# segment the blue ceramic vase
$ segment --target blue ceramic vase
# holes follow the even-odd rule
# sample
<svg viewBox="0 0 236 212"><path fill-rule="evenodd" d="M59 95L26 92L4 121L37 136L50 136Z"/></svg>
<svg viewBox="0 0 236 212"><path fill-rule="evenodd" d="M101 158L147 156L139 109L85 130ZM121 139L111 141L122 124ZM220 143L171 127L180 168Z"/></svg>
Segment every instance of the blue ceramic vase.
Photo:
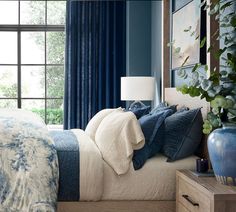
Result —
<svg viewBox="0 0 236 212"><path fill-rule="evenodd" d="M208 140L208 149L210 157L210 158L213 168L217 181L225 185L236 186L236 125L225 124L223 127L215 130L209 135Z"/></svg>

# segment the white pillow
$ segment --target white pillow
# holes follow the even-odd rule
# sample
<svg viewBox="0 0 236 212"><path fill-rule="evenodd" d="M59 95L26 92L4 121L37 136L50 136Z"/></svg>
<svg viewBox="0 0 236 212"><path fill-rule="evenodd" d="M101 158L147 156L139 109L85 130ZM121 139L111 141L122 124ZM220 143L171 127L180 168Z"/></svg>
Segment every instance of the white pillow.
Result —
<svg viewBox="0 0 236 212"><path fill-rule="evenodd" d="M133 150L142 148L145 142L145 139L139 123L135 115L131 112L126 112L119 110L117 110L104 118L97 129L95 137L95 141L102 155L104 160L111 166L118 175L125 174L129 169L133 154Z"/></svg>
<svg viewBox="0 0 236 212"><path fill-rule="evenodd" d="M122 110L122 108L116 108L114 109L104 109L100 111L96 114L93 117L89 122L87 125L85 130L86 134L88 134L93 141L95 140L95 134L97 130L98 127L103 119L108 115L113 112L117 110Z"/></svg>

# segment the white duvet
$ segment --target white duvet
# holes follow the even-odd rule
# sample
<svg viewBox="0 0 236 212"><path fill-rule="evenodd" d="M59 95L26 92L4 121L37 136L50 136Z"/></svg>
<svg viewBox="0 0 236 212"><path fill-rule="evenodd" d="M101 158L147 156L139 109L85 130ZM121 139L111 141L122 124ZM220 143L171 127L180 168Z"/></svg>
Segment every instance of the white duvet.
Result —
<svg viewBox="0 0 236 212"><path fill-rule="evenodd" d="M94 201L101 200L103 194L104 180L104 163L101 154L94 141L82 130L78 129L74 129L73 132L76 136L79 143L80 153L80 201Z"/></svg>
<svg viewBox="0 0 236 212"><path fill-rule="evenodd" d="M135 171L132 165L130 166L129 171L125 175L119 176L105 163L103 168L104 172L104 184L103 191L102 200L175 200L176 182L176 170L187 169L194 170L197 156L191 156L187 158L170 163L166 162L167 158L160 154L152 158L147 161L141 169Z"/></svg>
<svg viewBox="0 0 236 212"><path fill-rule="evenodd" d="M135 171L132 162L130 162L128 171L122 175L118 175L110 165L104 160L98 147L94 141L82 130L75 129L73 132L77 136L80 147L80 201L118 200L175 200L175 178L176 170L183 169L195 169L195 164L196 156L192 156L187 158L170 163L166 162L167 158L162 155L158 155L148 160L141 170Z"/></svg>
<svg viewBox="0 0 236 212"><path fill-rule="evenodd" d="M105 162L110 165L115 172L119 175L125 174L129 169L131 161L132 161L133 151L141 148L144 146L145 140L144 136L139 123L135 115L131 112L125 112L121 110L116 110L104 118L98 128L95 135L95 141L100 151Z"/></svg>
<svg viewBox="0 0 236 212"><path fill-rule="evenodd" d="M89 136L90 134L78 129L73 129L72 131L76 136L79 144L80 156L80 201L88 201L92 200L94 201L101 200L103 195L103 189L106 182L104 181L105 173L104 169L106 165L118 175L127 173L132 165L131 160L132 160L133 150L141 148L144 144L144 136L137 120L133 113L129 112L125 112L122 110L116 110L103 119L96 132L95 141Z"/></svg>

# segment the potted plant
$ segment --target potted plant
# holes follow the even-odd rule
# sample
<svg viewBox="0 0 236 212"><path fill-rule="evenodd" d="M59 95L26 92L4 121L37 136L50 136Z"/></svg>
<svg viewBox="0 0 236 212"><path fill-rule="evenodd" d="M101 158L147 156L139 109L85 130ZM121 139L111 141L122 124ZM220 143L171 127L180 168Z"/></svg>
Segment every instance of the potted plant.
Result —
<svg viewBox="0 0 236 212"><path fill-rule="evenodd" d="M220 71L215 68L210 71L207 65L195 64L190 73L186 72L183 67L189 58L188 56L177 73L177 75L185 79L190 79L189 83L176 88L184 94L188 94L192 97L200 96L200 98L205 100L210 103L211 109L204 121L203 130L203 134L210 134L208 138L208 148L211 161L217 180L224 184L236 186L236 124L236 49L236 12L228 9L236 4L235 0L231 1L219 0L208 6L204 0L200 6L210 10L208 15L215 15L215 19L219 22L220 29L224 29L224 33L217 31L211 39L216 39L224 41L224 47L216 51L213 50L212 46L208 46L207 51L214 55L220 62ZM206 38L203 38L200 42L200 49L206 44ZM205 73L201 73L203 69Z"/></svg>

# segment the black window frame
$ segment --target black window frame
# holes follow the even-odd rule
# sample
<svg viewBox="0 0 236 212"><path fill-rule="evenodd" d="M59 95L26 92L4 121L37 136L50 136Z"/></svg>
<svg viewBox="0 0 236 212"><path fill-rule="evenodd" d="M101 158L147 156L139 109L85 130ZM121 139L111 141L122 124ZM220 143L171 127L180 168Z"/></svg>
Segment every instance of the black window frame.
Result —
<svg viewBox="0 0 236 212"><path fill-rule="evenodd" d="M17 96L16 98L12 97L0 97L0 101L3 100L17 100L17 108L22 108L22 100L44 100L45 117L44 117L46 124L47 122L47 100L63 100L63 96L61 97L47 97L47 67L51 66L60 67L60 66L64 67L64 64L47 64L47 32L65 32L65 24L63 25L48 25L47 22L47 2L52 1L56 2L57 1L56 0L39 0L45 2L45 24L33 24L35 25L27 24L20 24L20 16L21 18L20 9L20 3L24 1L32 1L30 0L11 0L18 2L18 24L0 24L0 32L16 32L17 34L17 64L6 64L0 63L0 66L16 66L17 68ZM21 61L21 33L23 32L44 32L44 49L44 63L40 64L22 64ZM22 86L21 77L21 66L39 66L44 67L44 72L45 76L44 77L45 93L44 97L22 97L21 92L21 84ZM66 2L66 0L57 0L62 2Z"/></svg>

